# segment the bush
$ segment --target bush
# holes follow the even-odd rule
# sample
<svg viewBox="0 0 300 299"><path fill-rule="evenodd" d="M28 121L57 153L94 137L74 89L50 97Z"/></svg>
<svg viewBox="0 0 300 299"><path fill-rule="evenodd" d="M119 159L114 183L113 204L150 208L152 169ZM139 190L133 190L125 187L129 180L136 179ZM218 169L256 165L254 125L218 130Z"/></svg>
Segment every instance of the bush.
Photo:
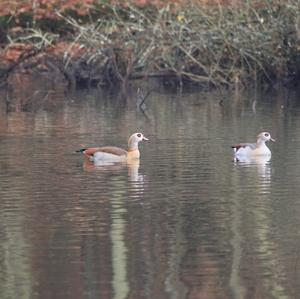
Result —
<svg viewBox="0 0 300 299"><path fill-rule="evenodd" d="M197 0L186 5L186 1L171 1L164 4L160 1L138 1L133 2L78 0L61 1L55 0L42 0L35 6L36 1L23 1L5 6L0 1L1 21L7 22L7 15L13 16L14 24L26 22L36 30L56 32L58 36L38 31L40 36L47 36L53 46L58 39L67 39L71 42L68 50L72 51L72 44L86 49L85 54L79 59L91 68L95 67L103 72L102 81L127 84L130 79L146 76L173 77L180 85L187 81L217 86L222 85L230 86L238 84L249 86L249 82L258 83L272 83L279 80L297 78L299 73L300 61L299 57L300 17L297 0L279 1L263 0L258 2L249 1L234 5L202 5ZM28 29L21 34L24 41L41 44L41 39L27 39ZM71 55L64 61L68 67L73 63ZM51 19L52 28L46 22Z"/></svg>

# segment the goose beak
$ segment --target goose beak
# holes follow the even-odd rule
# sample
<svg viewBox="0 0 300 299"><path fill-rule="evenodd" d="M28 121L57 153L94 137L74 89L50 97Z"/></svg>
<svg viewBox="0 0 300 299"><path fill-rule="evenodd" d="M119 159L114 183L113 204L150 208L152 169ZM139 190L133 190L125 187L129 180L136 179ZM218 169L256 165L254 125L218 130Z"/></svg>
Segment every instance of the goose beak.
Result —
<svg viewBox="0 0 300 299"><path fill-rule="evenodd" d="M143 135L143 140L148 141L149 139L144 136Z"/></svg>
<svg viewBox="0 0 300 299"><path fill-rule="evenodd" d="M269 139L273 142L276 142L276 140L272 138Z"/></svg>

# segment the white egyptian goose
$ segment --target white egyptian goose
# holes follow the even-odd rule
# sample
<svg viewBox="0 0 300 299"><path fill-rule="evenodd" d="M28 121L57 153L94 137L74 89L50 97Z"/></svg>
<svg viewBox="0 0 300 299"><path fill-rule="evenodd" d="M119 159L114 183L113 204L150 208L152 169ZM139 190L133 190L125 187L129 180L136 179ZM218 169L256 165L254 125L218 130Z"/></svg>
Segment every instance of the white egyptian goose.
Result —
<svg viewBox="0 0 300 299"><path fill-rule="evenodd" d="M129 137L128 144L128 149L127 151L121 148L113 146L96 147L86 148L81 149L76 151L82 153L92 161L96 162L96 161L119 162L123 162L141 158L140 157L140 153L138 147L139 142L145 140L149 140L141 133L134 133Z"/></svg>
<svg viewBox="0 0 300 299"><path fill-rule="evenodd" d="M256 156L271 156L271 152L269 148L266 146L265 142L270 140L274 142L276 142L275 141L268 132L261 132L257 137L257 142L255 143L241 143L233 145L232 147L234 151L235 156L249 156L247 157Z"/></svg>

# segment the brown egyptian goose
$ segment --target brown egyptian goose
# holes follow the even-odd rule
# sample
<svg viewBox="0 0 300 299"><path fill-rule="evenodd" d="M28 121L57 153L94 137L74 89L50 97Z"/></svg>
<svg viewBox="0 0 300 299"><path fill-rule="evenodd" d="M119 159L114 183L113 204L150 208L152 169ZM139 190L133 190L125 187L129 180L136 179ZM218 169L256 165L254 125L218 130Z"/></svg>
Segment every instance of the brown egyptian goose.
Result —
<svg viewBox="0 0 300 299"><path fill-rule="evenodd" d="M123 162L140 158L140 153L138 147L139 142L144 140L149 141L142 133L134 133L129 137L128 142L128 149L127 151L121 148L113 146L96 147L86 148L81 149L76 151L82 153L92 161L96 162L96 161L119 162Z"/></svg>

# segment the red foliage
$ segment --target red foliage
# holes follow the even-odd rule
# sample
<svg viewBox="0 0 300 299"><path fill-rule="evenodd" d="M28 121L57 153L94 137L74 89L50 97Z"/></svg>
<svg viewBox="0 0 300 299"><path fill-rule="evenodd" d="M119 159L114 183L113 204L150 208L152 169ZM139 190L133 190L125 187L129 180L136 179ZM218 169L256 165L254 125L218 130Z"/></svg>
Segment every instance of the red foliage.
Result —
<svg viewBox="0 0 300 299"><path fill-rule="evenodd" d="M56 57L63 57L63 55L65 54L66 50L70 56L75 57L77 58L82 56L87 50L79 44L77 43L72 43L72 47L70 47L70 43L62 41L56 43L55 47L49 47L44 51L47 53L52 55Z"/></svg>
<svg viewBox="0 0 300 299"><path fill-rule="evenodd" d="M56 11L63 13L63 12L68 11L74 11L79 15L83 15L87 14L92 7L94 2L93 0L17 0L13 1L9 0L0 0L0 16L13 16L17 17L23 14L33 14L36 19L47 18L53 19L57 18Z"/></svg>
<svg viewBox="0 0 300 299"><path fill-rule="evenodd" d="M22 53L29 50L33 48L33 46L32 45L20 44L15 43L0 53L0 62L1 60L3 64L7 64L15 61L20 57Z"/></svg>
<svg viewBox="0 0 300 299"><path fill-rule="evenodd" d="M182 7L190 5L192 3L199 5L235 5L243 3L243 0L140 0L128 1L117 0L113 1L110 1L118 5L122 5L126 6L129 3L142 7L149 5L160 7L162 7L168 5L172 5L179 8Z"/></svg>
<svg viewBox="0 0 300 299"><path fill-rule="evenodd" d="M94 9L94 5L100 2L93 0L13 0L0 0L0 16L15 16L16 18L23 14L32 14L37 19L47 18L52 19L58 18L56 11L63 13L67 11L72 11L82 16L87 14L90 11ZM230 5L234 5L242 2L242 0L135 0L131 1L115 0L111 0L110 4L116 5L125 6L129 3L143 7L148 5L152 5L160 7L170 4L181 7L193 2L200 5L212 5L217 4Z"/></svg>

